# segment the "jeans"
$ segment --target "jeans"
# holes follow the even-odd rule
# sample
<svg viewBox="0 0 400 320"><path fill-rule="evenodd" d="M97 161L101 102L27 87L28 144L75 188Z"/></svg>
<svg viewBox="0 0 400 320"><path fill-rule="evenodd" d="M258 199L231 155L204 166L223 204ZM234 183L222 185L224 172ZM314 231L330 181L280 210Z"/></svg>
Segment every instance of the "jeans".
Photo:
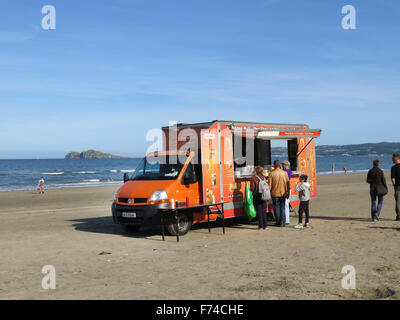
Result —
<svg viewBox="0 0 400 320"><path fill-rule="evenodd" d="M290 224L290 201L289 199L285 199L285 214L286 224Z"/></svg>
<svg viewBox="0 0 400 320"><path fill-rule="evenodd" d="M400 186L395 186L394 189L395 194L396 208L395 207L396 213L396 218L399 219L400 219Z"/></svg>
<svg viewBox="0 0 400 320"><path fill-rule="evenodd" d="M299 211L299 224L302 224L302 221L303 213L305 213L305 223L309 223L309 201L302 201L300 202Z"/></svg>
<svg viewBox="0 0 400 320"><path fill-rule="evenodd" d="M378 196L375 190L373 189L370 190L371 202L371 218L374 219L380 216L381 211L383 204L383 196ZM376 204L376 200L378 197L378 204Z"/></svg>
<svg viewBox="0 0 400 320"><path fill-rule="evenodd" d="M286 224L285 211L285 207L286 197L272 197L272 199L274 207L274 212L276 220L276 225L278 226L282 226Z"/></svg>
<svg viewBox="0 0 400 320"><path fill-rule="evenodd" d="M267 222L266 205L266 201L262 201L258 202L254 202L254 206L256 210L259 221L259 227L262 228L266 228L267 226Z"/></svg>

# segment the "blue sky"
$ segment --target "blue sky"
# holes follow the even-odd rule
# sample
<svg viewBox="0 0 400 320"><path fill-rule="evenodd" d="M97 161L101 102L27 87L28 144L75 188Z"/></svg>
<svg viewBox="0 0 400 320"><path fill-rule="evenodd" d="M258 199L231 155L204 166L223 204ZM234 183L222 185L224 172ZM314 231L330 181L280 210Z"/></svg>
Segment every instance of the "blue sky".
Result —
<svg viewBox="0 0 400 320"><path fill-rule="evenodd" d="M167 125L170 119L182 122L198 122L219 119L274 122L306 123L324 131L317 144L342 144L387 141L399 141L400 61L400 2L396 0L350 0L346 1L326 0L115 0L111 1L3 0L0 6L0 158L32 158L63 157L66 152L92 148L117 154L142 156L150 144L145 138L148 130ZM357 30L344 30L341 26L342 6L352 4L357 12ZM56 30L41 29L42 7L48 3L56 8Z"/></svg>

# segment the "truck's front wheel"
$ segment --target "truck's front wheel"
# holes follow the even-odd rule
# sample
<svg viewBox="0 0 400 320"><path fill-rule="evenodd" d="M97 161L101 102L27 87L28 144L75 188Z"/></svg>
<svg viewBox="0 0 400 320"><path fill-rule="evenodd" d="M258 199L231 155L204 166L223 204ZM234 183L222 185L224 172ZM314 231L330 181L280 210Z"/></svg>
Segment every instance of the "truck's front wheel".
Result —
<svg viewBox="0 0 400 320"><path fill-rule="evenodd" d="M178 213L177 216L178 217L172 216L168 223L167 227L168 231L171 235L176 236L178 233L178 229L179 231L179 235L185 235L191 228L193 220L191 215L184 214L182 213ZM176 220L177 217L177 222Z"/></svg>

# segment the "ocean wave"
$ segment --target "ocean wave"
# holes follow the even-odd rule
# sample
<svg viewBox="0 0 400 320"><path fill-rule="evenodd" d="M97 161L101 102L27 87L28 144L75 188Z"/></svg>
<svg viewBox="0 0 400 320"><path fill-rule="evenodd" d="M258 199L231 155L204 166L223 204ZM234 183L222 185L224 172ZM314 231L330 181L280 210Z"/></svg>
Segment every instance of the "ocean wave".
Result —
<svg viewBox="0 0 400 320"><path fill-rule="evenodd" d="M44 175L62 175L65 173L63 172L42 172L39 174Z"/></svg>
<svg viewBox="0 0 400 320"><path fill-rule="evenodd" d="M45 186L45 190L68 188L91 187L111 186L115 186L122 185L122 181L101 181L99 182L77 182L73 183L55 184L49 184ZM35 190L36 192L36 187L33 187L29 185L13 185L9 186L0 186L0 192L21 191L26 191Z"/></svg>
<svg viewBox="0 0 400 320"><path fill-rule="evenodd" d="M347 170L347 172L343 171L334 171L334 173L332 174L332 171L327 171L317 172L317 175L339 175L348 174L365 173L369 171L369 169L362 169L358 170Z"/></svg>
<svg viewBox="0 0 400 320"><path fill-rule="evenodd" d="M78 174L94 174L98 172L99 171L74 171L71 173Z"/></svg>
<svg viewBox="0 0 400 320"><path fill-rule="evenodd" d="M115 169L110 169L112 170L107 170L111 173L116 173L119 171Z"/></svg>
<svg viewBox="0 0 400 320"><path fill-rule="evenodd" d="M87 180L83 180L79 182L80 184L80 182L87 183L97 182L101 182L101 180L99 179L85 179Z"/></svg>
<svg viewBox="0 0 400 320"><path fill-rule="evenodd" d="M135 169L123 169L119 170L122 174L123 173L135 172Z"/></svg>

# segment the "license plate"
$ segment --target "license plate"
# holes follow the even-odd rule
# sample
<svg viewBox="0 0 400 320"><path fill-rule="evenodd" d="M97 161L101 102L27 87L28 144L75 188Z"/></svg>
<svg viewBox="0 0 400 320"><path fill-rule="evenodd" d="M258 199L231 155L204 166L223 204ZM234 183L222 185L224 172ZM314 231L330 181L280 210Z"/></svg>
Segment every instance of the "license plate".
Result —
<svg viewBox="0 0 400 320"><path fill-rule="evenodd" d="M122 217L127 218L136 218L136 213L134 212L122 212Z"/></svg>

